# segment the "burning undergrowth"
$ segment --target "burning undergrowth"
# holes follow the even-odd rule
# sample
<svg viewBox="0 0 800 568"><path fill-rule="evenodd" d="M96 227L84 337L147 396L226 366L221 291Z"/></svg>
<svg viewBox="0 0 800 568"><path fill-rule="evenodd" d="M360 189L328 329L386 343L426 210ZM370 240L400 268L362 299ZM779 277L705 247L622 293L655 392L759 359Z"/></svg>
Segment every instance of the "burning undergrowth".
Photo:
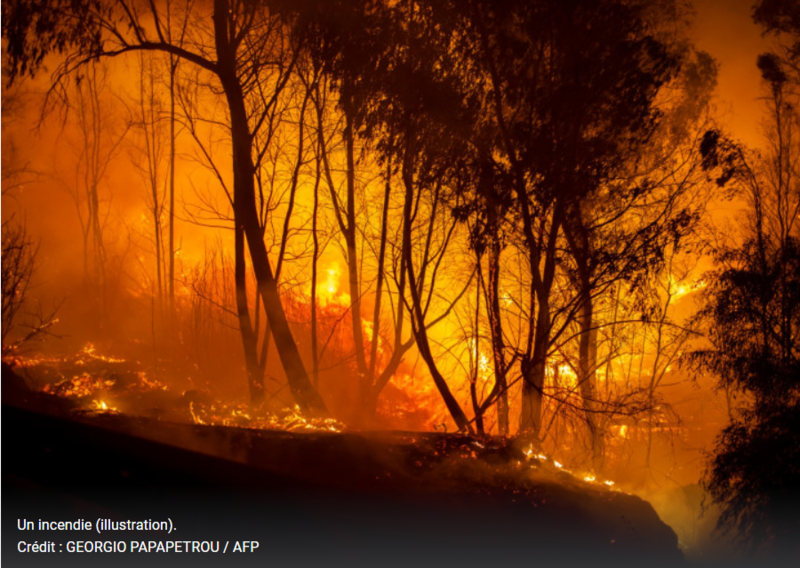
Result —
<svg viewBox="0 0 800 568"><path fill-rule="evenodd" d="M338 432L344 430L344 425L333 418L305 418L297 406L288 408L276 403L256 410L244 402L218 400L208 391L195 388L191 380L165 382L154 377L140 361L101 354L93 343L87 343L76 354L62 357L40 355L16 358L13 362L17 372L25 376L33 390L71 403L72 413L83 416L109 415L120 414L203 425L248 428L262 430Z"/></svg>
<svg viewBox="0 0 800 568"><path fill-rule="evenodd" d="M542 487L557 487L607 496L617 492L612 481L599 481L590 473L579 474L566 469L559 463L529 445L524 448L517 439L502 437L474 437L458 434L422 433L391 433L382 435L369 435L374 439L386 441L390 447L399 444L403 458L402 467L396 469L406 472L408 476L440 491L459 490L490 496L505 493L511 500L528 501L535 505L542 504Z"/></svg>
<svg viewBox="0 0 800 568"><path fill-rule="evenodd" d="M100 421L115 428L124 420L132 424L137 420L159 422L158 431L172 434L154 437L163 442L180 444L199 451L216 453L237 460L252 461L253 451L241 451L235 432L245 430L248 437L270 436L269 432L322 434L346 432L345 424L333 418L315 418L304 416L298 407L265 407L256 410L245 402L217 400L209 393L192 387L191 381L168 383L157 378L139 361L112 354L102 354L95 344L87 343L73 355L59 357L39 355L15 358L15 372L24 376L33 391L63 403L73 417ZM572 472L531 444L523 445L511 438L497 437L476 438L457 434L413 432L386 432L362 435L389 448L385 464L376 467L378 479L394 477L409 481L424 479L428 486L468 486L477 492L491 493L511 488L516 492L523 491L528 482L548 482L588 487L602 491L609 490L614 482L596 479L592 472ZM214 442L212 450L191 439L184 426L212 427L232 440ZM277 463L292 463L284 456L273 456L270 467ZM293 475L304 475L300 468ZM153 437L152 433L144 432L145 437ZM329 454L320 448L316 453ZM392 472L385 476L379 471Z"/></svg>
<svg viewBox="0 0 800 568"><path fill-rule="evenodd" d="M344 424L332 418L310 418L303 416L298 407L284 408L274 413L253 410L249 405L242 403L234 404L214 403L207 404L190 402L190 410L193 422L200 425L230 426L263 430L277 430L293 432L311 432L320 431L339 432L344 430Z"/></svg>
<svg viewBox="0 0 800 568"><path fill-rule="evenodd" d="M487 504L503 503L542 511L559 510L563 502L584 510L589 518L601 517L606 504L630 497L588 471L570 471L539 447L513 438L493 436L477 437L456 433L396 431L354 432L335 419L305 417L297 407L274 404L256 410L243 401L226 400L196 386L191 380L167 380L139 360L103 350L90 342L69 357L37 356L16 359L15 372L24 376L37 397L62 404L57 414L110 431L208 456L309 483L342 490L406 496L421 503L442 498L464 504L476 499Z"/></svg>
<svg viewBox="0 0 800 568"><path fill-rule="evenodd" d="M40 431L42 443L27 442L17 449L25 455L14 463L39 463L24 475L41 476L47 471L66 471L65 477L41 482L69 484L119 484L129 489L133 483L182 486L188 480L246 490L253 500L267 492L271 506L277 498L313 503L312 510L339 510L340 504L364 503L370 513L392 518L398 508L414 519L423 511L432 518L443 512L446 526L456 522L493 524L489 518L506 518L506 524L547 541L574 537L576 529L585 535L583 542L610 558L651 554L655 550L672 560L680 559L676 537L645 501L622 492L588 473L571 472L534 445L512 438L492 436L476 437L455 433L386 431L378 432L345 431L338 421L306 418L295 409L254 412L246 405L209 400L201 392L181 391L150 376L137 362L102 356L91 345L67 360L42 359L19 361L17 368L35 388L26 407L42 414L35 416L17 408L11 411L16 423L30 423L30 438ZM4 364L4 403L8 403L6 388L17 374ZM42 400L60 402L58 411L42 408ZM52 462L61 456L70 466ZM35 451L50 448L42 455Z"/></svg>

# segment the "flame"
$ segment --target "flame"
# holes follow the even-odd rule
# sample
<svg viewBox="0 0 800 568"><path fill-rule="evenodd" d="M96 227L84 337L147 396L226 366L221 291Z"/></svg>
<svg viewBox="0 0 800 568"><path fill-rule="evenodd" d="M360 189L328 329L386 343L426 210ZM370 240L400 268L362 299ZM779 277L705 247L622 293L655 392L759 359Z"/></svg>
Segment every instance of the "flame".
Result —
<svg viewBox="0 0 800 568"><path fill-rule="evenodd" d="M533 446L530 446L529 448L523 451L523 453L526 457L527 460L534 459L541 461L546 461L549 459L548 456L542 453L534 454Z"/></svg>
<svg viewBox="0 0 800 568"><path fill-rule="evenodd" d="M409 374L398 372L392 377L392 384L402 394L391 399L391 403L384 397L380 400L383 404L382 411L387 415L402 420L409 416L424 414L425 427L434 430L446 428L449 418L449 413L439 402L441 398L432 380L424 380Z"/></svg>
<svg viewBox="0 0 800 568"><path fill-rule="evenodd" d="M555 379L556 375L556 369L558 372L558 386L563 388L574 389L577 385L577 375L572 366L566 363L563 363L558 365L548 364L546 371L546 375L551 381Z"/></svg>
<svg viewBox="0 0 800 568"><path fill-rule="evenodd" d="M145 392L170 390L166 385L143 370L109 374L98 370L96 364L80 374L44 385L41 389L43 393L73 400L81 406L78 412L90 415L104 413L120 413L119 409L105 397L112 391L114 399L123 400L128 396L136 398ZM207 405L194 401L189 404L190 420L196 424L220 425L273 430L323 432L339 432L344 430L344 424L333 419L314 419L303 416L298 407L284 409L274 414L254 415L247 404L231 404L219 403ZM84 367L91 361L113 364L123 363L124 359L98 354L95 344L87 343L76 355L62 358L33 357L24 359L20 364L27 366L48 364L57 367Z"/></svg>
<svg viewBox="0 0 800 568"><path fill-rule="evenodd" d="M674 275L670 275L668 281L668 289L674 299L679 299L696 291L704 288L707 286L707 282L703 278L688 282L679 280L674 277Z"/></svg>
<svg viewBox="0 0 800 568"><path fill-rule="evenodd" d="M275 430L297 432L342 432L345 428L341 422L331 418L307 418L302 415L298 406L291 408L285 408L276 414L267 413L254 417L246 404L236 404L214 403L207 405L197 402L191 402L189 408L193 423L200 425L210 425L234 427L241 427L262 430Z"/></svg>
<svg viewBox="0 0 800 568"><path fill-rule="evenodd" d="M137 374L139 382L143 390L158 390L167 391L168 387L156 379L152 379L148 377L146 371L138 371Z"/></svg>
<svg viewBox="0 0 800 568"><path fill-rule="evenodd" d="M494 375L493 369L489 357L484 353L480 353L478 343L474 338L469 338L467 342L468 347L471 352L473 361L477 361L477 378L487 383Z"/></svg>
<svg viewBox="0 0 800 568"><path fill-rule="evenodd" d="M491 368L489 358L484 354L480 354L478 361L478 377L484 381L488 381L492 377L493 373Z"/></svg>
<svg viewBox="0 0 800 568"><path fill-rule="evenodd" d="M318 288L318 292L320 303L324 306L329 306L331 305L340 306L350 305L350 296L348 293L339 291L340 279L342 271L338 264L334 262L326 272L327 276Z"/></svg>
<svg viewBox="0 0 800 568"><path fill-rule="evenodd" d="M55 357L47 357L36 354L38 355L16 356L16 354L13 358L14 365L23 368L35 367L41 365L53 365L63 363L63 359Z"/></svg>
<svg viewBox="0 0 800 568"><path fill-rule="evenodd" d="M380 335L375 333L373 322L367 320L362 317L362 328L365 336L368 342L371 343L375 340L377 342L376 347L376 351L378 355L382 357L384 354L384 342Z"/></svg>
<svg viewBox="0 0 800 568"><path fill-rule="evenodd" d="M116 380L93 376L85 374L66 379L54 384L45 385L42 390L45 393L67 398L81 398L94 396L99 391L103 391L111 387L115 384Z"/></svg>
<svg viewBox="0 0 800 568"><path fill-rule="evenodd" d="M118 409L114 407L108 405L105 401L99 400L93 400L89 406L89 409L95 411L99 413L119 413Z"/></svg>
<svg viewBox="0 0 800 568"><path fill-rule="evenodd" d="M120 363L125 362L125 359L106 356L97 353L95 345L93 343L89 342L82 348L81 353L82 353L93 359L107 362L112 363Z"/></svg>
<svg viewBox="0 0 800 568"><path fill-rule="evenodd" d="M529 446L527 449L523 450L526 460L537 459L535 460L544 462L548 461L552 461L553 465L561 472L569 474L578 477L577 475L568 469L564 468L563 464L556 460L552 460L546 455L542 453L534 454L534 450L533 446ZM582 476L582 480L587 483L602 483L608 487L612 487L616 484L612 481L607 480L600 482L594 473L587 473ZM516 462L518 466L522 465L521 462ZM536 466L531 465L530 467L535 468Z"/></svg>

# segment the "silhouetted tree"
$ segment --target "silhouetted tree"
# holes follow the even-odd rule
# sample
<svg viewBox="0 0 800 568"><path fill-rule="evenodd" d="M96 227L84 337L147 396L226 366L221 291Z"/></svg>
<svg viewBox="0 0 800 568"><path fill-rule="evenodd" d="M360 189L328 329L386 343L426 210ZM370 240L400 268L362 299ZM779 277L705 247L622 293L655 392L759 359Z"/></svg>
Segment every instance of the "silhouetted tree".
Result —
<svg viewBox="0 0 800 568"><path fill-rule="evenodd" d="M276 97L288 80L297 57L271 61L271 47L283 23L264 3L215 0L210 4L163 5L123 0L108 2L93 0L58 0L54 2L5 2L2 7L3 27L11 81L18 75L37 71L45 55L64 52L66 58L57 75L63 78L89 61L140 51L157 51L172 55L201 69L217 83L226 101L233 154L233 198L235 224L244 232L258 285L276 345L286 373L291 391L302 410L316 414L327 414L325 404L310 381L282 306L277 280L265 245L256 202L256 171L253 143L269 114L271 96L265 96L259 78L265 67L280 70L281 81L271 86ZM187 38L166 29L185 20L205 21L208 25L196 27L198 35Z"/></svg>
<svg viewBox="0 0 800 568"><path fill-rule="evenodd" d="M133 161L142 178L146 188L146 201L152 227L152 240L156 266L155 295L158 299L159 313L163 311L163 299L169 288L166 282L168 277L167 268L169 260L165 259L164 232L164 215L167 208L168 190L164 173L167 154L167 147L170 143L168 137L169 130L165 120L162 103L157 91L157 67L153 57L146 57L143 52L140 57L139 90L135 112L134 125L139 135L138 139L140 143Z"/></svg>
<svg viewBox="0 0 800 568"><path fill-rule="evenodd" d="M1 323L2 356L12 355L26 342L46 332L55 322L55 311L48 314L31 310L30 285L37 267L38 244L31 238L24 220L20 220L15 213L7 213L2 220L2 232L0 256L2 267L0 278L2 297ZM26 183L34 180L37 174L25 164L19 162L15 146L10 137L5 136L3 141L2 164L2 199L7 212L10 204L6 201L15 199ZM24 106L25 88L19 84L12 89L7 89L4 84L2 96L2 127L3 131L19 117Z"/></svg>
<svg viewBox="0 0 800 568"><path fill-rule="evenodd" d="M739 394L739 406L733 410L731 424L721 433L704 481L714 501L722 507L719 528L738 531L750 548L765 546L778 554L797 555L800 536L800 318L800 190L798 162L800 158L800 129L798 125L798 84L790 80L785 61L774 54L760 55L758 65L768 90L766 128L767 148L763 156L745 151L711 131L704 141L707 167L718 169L718 184L731 183L746 205L746 217L741 228L743 239L717 248L716 255L719 269L712 274L701 316L707 323L711 348L693 353L695 363L717 375L720 386Z"/></svg>
<svg viewBox="0 0 800 568"><path fill-rule="evenodd" d="M408 310L415 343L458 429L471 429L469 422L438 367L428 334L429 328L442 320L452 304L448 301L440 314L434 316L431 311L437 293L436 280L454 228L449 224L445 198L458 162L457 142L449 122L463 120L467 112L451 82L464 79L445 70L452 69L454 53L448 46L449 37L433 26L431 7L415 2L388 3L380 2L355 3L344 1L329 3L311 3L302 14L309 24L303 30L317 41L311 44L336 81L340 104L346 118L362 137L372 142L386 169L385 183L389 184L396 173L402 188L402 226L400 234L397 287L406 303L395 318L395 345L391 362L377 378L369 371L362 386L362 396L371 406L399 363L403 353L413 344L402 340L403 311ZM388 207L389 195L384 195L384 206ZM343 230L350 228L343 222Z"/></svg>

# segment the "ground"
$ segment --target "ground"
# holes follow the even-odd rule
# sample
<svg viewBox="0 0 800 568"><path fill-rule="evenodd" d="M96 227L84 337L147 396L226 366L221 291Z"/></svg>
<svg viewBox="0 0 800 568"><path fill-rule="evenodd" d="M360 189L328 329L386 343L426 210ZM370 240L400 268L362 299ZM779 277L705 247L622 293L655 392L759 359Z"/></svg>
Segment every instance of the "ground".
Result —
<svg viewBox="0 0 800 568"><path fill-rule="evenodd" d="M259 550L238 562L256 566L396 566L611 565L680 565L683 561L674 532L662 522L647 502L597 482L587 482L560 469L549 460L502 438L477 439L453 434L393 432L286 432L192 424L112 413L89 413L64 398L29 391L8 368L3 375L3 550L9 556L21 534L12 528L17 518L84 519L172 518L182 538L223 540L259 540ZM80 565L108 563L100 554L82 556ZM213 555L200 555L190 565L217 565ZM154 556L147 562L175 566L174 558Z"/></svg>

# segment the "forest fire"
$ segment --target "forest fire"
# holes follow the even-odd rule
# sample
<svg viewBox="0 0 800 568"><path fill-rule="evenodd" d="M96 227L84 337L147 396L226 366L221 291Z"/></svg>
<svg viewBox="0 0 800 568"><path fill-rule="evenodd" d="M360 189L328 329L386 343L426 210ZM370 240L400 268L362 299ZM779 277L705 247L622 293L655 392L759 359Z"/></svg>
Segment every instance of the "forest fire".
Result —
<svg viewBox="0 0 800 568"><path fill-rule="evenodd" d="M680 557L672 527L697 561L717 546L713 523L754 554L798 553L797 514L780 508L792 502L800 442L800 281L800 16L793 0L753 0L730 9L741 26L726 26L715 2L668 0L463 0L265 1L83 0L50 2L4 1L2 9L2 293L3 411L22 425L4 481L113 511L117 504L72 493L71 483L108 483L116 490L190 486L198 494L210 487L250 497L292 495L284 519L336 519L340 501L442 505L476 541L524 543L531 534L558 559L555 541L577 550L571 527L586 528L587 547L611 563L647 564L646 541L673 560ZM755 89L747 116L761 125L762 135L745 134L717 108L720 101L741 96L729 83L730 42L711 41L711 29L750 30L748 84ZM501 516L509 527L497 534L483 520ZM698 521L703 502L714 503L705 521ZM318 500L333 511L296 506Z"/></svg>
<svg viewBox="0 0 800 568"><path fill-rule="evenodd" d="M127 361L123 358L101 355L94 344L88 343L75 356L66 358L42 357L17 357L14 363L23 370L46 365L54 375L60 376L72 369L85 367L88 361L113 364L111 369L95 366L94 373L87 372L44 385L41 389L42 393L76 401L79 405L74 412L81 414L120 414L121 410L114 404L127 408L127 414L135 415L145 413L149 410L138 401L144 395L155 392L168 393L169 387L141 370L135 371L121 368ZM254 410L247 404L189 400L189 415L194 424L296 432L340 432L345 430L345 424L332 418L307 418L302 415L298 406L282 409L274 413L259 409ZM104 397L114 398L114 403L107 402ZM184 392L180 397L187 398L188 393ZM178 397L171 404L179 404Z"/></svg>
<svg viewBox="0 0 800 568"><path fill-rule="evenodd" d="M92 397L100 391L104 391L115 385L115 380L105 380L86 375L66 379L55 385L46 385L42 391L46 393L71 398L83 398Z"/></svg>
<svg viewBox="0 0 800 568"><path fill-rule="evenodd" d="M268 430L277 430L291 432L341 432L345 430L345 425L334 419L304 418L296 405L293 409L284 409L277 414L265 416L258 416L246 405L227 405L216 403L206 405L190 403L192 419L195 424L208 425L216 425Z"/></svg>
<svg viewBox="0 0 800 568"><path fill-rule="evenodd" d="M97 353L96 348L92 343L87 343L81 351L81 353L87 356L92 359L100 361L104 361L110 363L124 363L125 359L110 357L105 356ZM81 364L80 360L77 364Z"/></svg>
<svg viewBox="0 0 800 568"><path fill-rule="evenodd" d="M119 412L116 408L111 407L104 401L93 400L89 408L89 410L99 413L104 413L115 414Z"/></svg>

